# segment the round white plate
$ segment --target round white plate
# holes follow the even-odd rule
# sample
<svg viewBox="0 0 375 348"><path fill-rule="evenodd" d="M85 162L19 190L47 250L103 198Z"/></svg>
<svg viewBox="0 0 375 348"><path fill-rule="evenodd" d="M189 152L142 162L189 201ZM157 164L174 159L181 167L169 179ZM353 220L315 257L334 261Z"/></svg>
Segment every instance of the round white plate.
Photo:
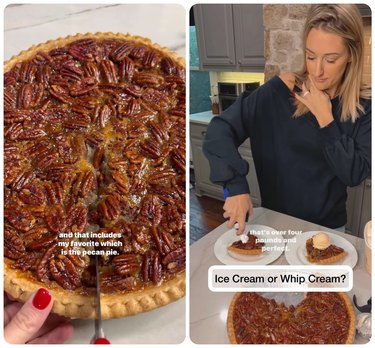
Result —
<svg viewBox="0 0 375 348"><path fill-rule="evenodd" d="M235 258L230 255L227 250L227 247L237 240L240 240L240 236L236 236L236 229L230 229L220 236L217 240L214 247L214 253L218 260L227 265L265 265L274 261L283 253L285 245L281 232L277 231L270 227L261 225L246 225L245 231L246 235L250 230L250 233L256 235L260 239L272 239L271 243L266 241L265 246L270 248L274 246L278 249L274 250L266 250L259 255L250 255L245 257L241 260Z"/></svg>
<svg viewBox="0 0 375 348"><path fill-rule="evenodd" d="M322 231L309 231L297 236L295 242L290 241L287 245L285 252L285 256L287 261L290 265L313 265L306 258L307 253L306 250L306 240ZM333 264L337 265L347 265L353 268L356 264L358 260L358 255L356 250L354 246L347 240L343 236L323 231L329 236L331 240L331 244L333 244L344 249L348 254L342 259Z"/></svg>

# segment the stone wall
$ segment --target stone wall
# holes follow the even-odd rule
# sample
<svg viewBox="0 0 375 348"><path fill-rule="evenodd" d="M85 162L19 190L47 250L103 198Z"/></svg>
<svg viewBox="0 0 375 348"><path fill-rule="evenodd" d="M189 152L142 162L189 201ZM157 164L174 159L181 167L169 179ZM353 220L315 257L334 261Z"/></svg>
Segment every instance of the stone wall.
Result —
<svg viewBox="0 0 375 348"><path fill-rule="evenodd" d="M302 31L307 12L310 6L309 4L272 4L264 5L263 9L265 36L265 58L266 62L265 71L265 81L282 72L295 71L301 68L303 62L302 39Z"/></svg>

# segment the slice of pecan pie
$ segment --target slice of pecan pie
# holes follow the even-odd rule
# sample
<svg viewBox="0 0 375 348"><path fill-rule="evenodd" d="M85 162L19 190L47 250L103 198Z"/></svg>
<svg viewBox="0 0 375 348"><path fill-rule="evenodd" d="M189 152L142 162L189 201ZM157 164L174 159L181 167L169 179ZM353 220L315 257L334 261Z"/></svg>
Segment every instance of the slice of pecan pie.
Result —
<svg viewBox="0 0 375 348"><path fill-rule="evenodd" d="M295 306L287 306L283 303L278 303L273 299L266 298L256 293L237 293L232 300L228 313L227 326L230 343L235 344L348 344L353 343L355 332L355 316L352 304L345 293L327 292L314 292L306 294L305 298Z"/></svg>
<svg viewBox="0 0 375 348"><path fill-rule="evenodd" d="M39 287L47 287L54 296L54 312L70 317L95 318L95 273L94 254L100 255L100 270L102 318L120 317L154 309L184 296L185 289L185 67L183 59L144 38L112 33L97 33L65 37L35 46L6 62L4 69L4 183L5 187L4 218L5 291L14 297L24 301Z"/></svg>
<svg viewBox="0 0 375 348"><path fill-rule="evenodd" d="M336 262L344 258L348 254L344 249L333 244L329 244L326 248L321 249L314 246L314 237L313 237L306 240L306 250L307 254L306 256L307 260L311 263L322 264L331 264Z"/></svg>
<svg viewBox="0 0 375 348"><path fill-rule="evenodd" d="M244 256L255 255L260 255L265 244L262 242L258 241L258 237L248 232L246 236L247 236L248 239L244 244L242 240L240 240L236 241L227 247L228 252L232 255L236 257L238 255Z"/></svg>

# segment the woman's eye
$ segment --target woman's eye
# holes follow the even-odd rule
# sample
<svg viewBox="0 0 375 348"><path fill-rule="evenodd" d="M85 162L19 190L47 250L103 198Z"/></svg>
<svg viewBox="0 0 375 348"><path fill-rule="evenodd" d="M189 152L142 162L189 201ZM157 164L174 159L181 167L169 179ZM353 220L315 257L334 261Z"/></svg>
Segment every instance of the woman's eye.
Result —
<svg viewBox="0 0 375 348"><path fill-rule="evenodd" d="M332 64L335 63L335 60L331 60L328 59L326 60L327 62L328 63Z"/></svg>
<svg viewBox="0 0 375 348"><path fill-rule="evenodd" d="M307 56L307 59L310 60L314 60L315 58L316 57L311 57Z"/></svg>

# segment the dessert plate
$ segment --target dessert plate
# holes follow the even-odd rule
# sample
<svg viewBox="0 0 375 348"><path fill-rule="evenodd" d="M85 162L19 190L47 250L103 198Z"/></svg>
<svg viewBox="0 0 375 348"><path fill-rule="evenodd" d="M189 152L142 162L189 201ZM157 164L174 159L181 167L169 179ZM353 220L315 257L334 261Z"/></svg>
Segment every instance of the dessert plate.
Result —
<svg viewBox="0 0 375 348"><path fill-rule="evenodd" d="M271 227L262 225L249 225L251 224L245 226L245 235L249 232L255 235L265 243L265 250L259 255L242 256L240 260L231 256L228 252L227 247L237 240L240 240L240 236L237 236L234 228L227 231L218 238L214 247L214 253L218 260L227 265L242 265L246 264L253 265L265 265L273 262L283 253L285 246L284 240L281 232L276 230Z"/></svg>
<svg viewBox="0 0 375 348"><path fill-rule="evenodd" d="M306 257L307 253L306 248L306 241L311 238L315 235L321 231L309 231L297 236L295 241L288 241L285 251L285 255L287 262L291 265L314 265L308 261ZM357 252L355 248L348 240L343 237L339 235L324 231L331 239L331 244L333 244L344 249L348 253L345 257L333 264L338 265L347 265L353 268L356 264L358 260L358 256Z"/></svg>

